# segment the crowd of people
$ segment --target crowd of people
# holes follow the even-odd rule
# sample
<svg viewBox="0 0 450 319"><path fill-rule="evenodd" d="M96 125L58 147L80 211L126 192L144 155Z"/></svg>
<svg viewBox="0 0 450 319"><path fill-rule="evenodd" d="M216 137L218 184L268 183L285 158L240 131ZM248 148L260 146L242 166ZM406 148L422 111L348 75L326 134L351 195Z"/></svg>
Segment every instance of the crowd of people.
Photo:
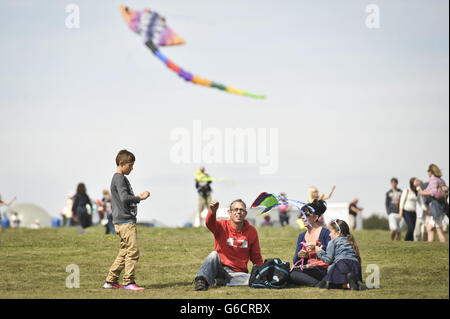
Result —
<svg viewBox="0 0 450 319"><path fill-rule="evenodd" d="M291 285L325 288L364 290L365 286L362 281L361 260L358 247L348 225L345 221L337 219L324 226L318 221L327 209L325 200L316 199L301 208L303 221L307 229L298 236L297 244L293 259L293 267L289 273L288 281ZM247 214L246 204L240 198L232 202L228 210L229 220L217 220L216 215L219 205L217 200L211 200L205 226L214 234L215 248L206 258L194 278L194 290L199 291L207 290L213 286L248 286L251 276L248 270L247 262L252 261L253 265L263 265L263 260L257 230L245 219Z"/></svg>
<svg viewBox="0 0 450 319"><path fill-rule="evenodd" d="M406 241L426 241L433 242L435 239L435 230L437 234L440 242L446 242L446 238L443 230L446 226L444 222L445 216L449 214L448 193L448 187L442 177L442 173L438 166L434 164L430 164L427 170L429 179L426 183L415 177L411 177L407 186L403 191L398 186L398 179L394 177L391 180L391 189L387 190L385 202L386 212L388 216L390 233L390 240L401 240L401 234L406 224L407 230L404 239Z"/></svg>
<svg viewBox="0 0 450 319"><path fill-rule="evenodd" d="M105 189L103 191L101 200L97 200L93 203L87 193L85 184L80 182L77 186L76 192L71 192L67 195L68 197L65 205L61 211L62 225L68 227L77 226L80 234L86 234L86 228L93 225L94 215L98 214L98 224L99 224L105 227L105 234L115 234L115 231L112 218L112 201L110 192Z"/></svg>
<svg viewBox="0 0 450 319"><path fill-rule="evenodd" d="M388 219L389 231L390 240L401 240L402 232L406 229L404 241L425 241L434 242L436 233L440 242L445 242L446 240L444 233L448 226L445 221L445 216L448 216L449 209L448 200L448 187L442 177L442 173L438 166L434 164L430 164L427 171L430 180L424 182L416 177L411 177L404 191L398 187L398 179L394 177L391 180L391 188L385 193L385 206ZM350 230L355 231L357 216L362 213L363 208L358 206L359 202L359 198L355 198L349 203L348 222ZM286 203L278 206L279 222L282 227L289 225L290 214L292 208L287 201ZM308 203L312 203L314 199L328 200L332 195L335 189L334 185L331 191L327 196L323 193L319 196L318 188L314 187L308 188ZM275 226L269 215L265 216L261 226ZM300 229L305 229L306 225L303 222L300 214L296 223ZM323 225L323 218L319 217L319 223ZM281 197L286 197L286 193L280 193Z"/></svg>
<svg viewBox="0 0 450 319"><path fill-rule="evenodd" d="M300 216L304 229L298 236L296 248L292 259L293 265L288 274L288 282L293 285L310 287L361 290L365 289L362 279L361 256L356 240L352 233L355 227L355 219L349 217L349 222L335 218L325 225L323 215L327 209L327 201L336 189L334 185L330 193L319 195L317 188L310 188L308 202L302 206ZM117 170L112 178L110 192L105 190L101 201L93 204L87 193L86 186L79 182L75 193L68 194L68 201L61 213L64 218L64 225L71 226L77 225L79 234L85 234L85 229L92 225L92 215L95 210L99 215L100 223L104 222L106 233L118 233L120 240L119 252L108 272L103 285L105 289L122 288L128 290L140 291L146 289L136 284L135 267L140 255L137 240L137 204L151 196L149 191L145 191L136 196L126 176L130 174L137 158L128 150L121 150L116 157ZM246 220L247 206L243 200L237 199L232 202L227 210L229 218L220 220L216 218L219 202L211 197L211 185L212 180L202 167L196 174L196 188L199 194L198 219L204 207L208 209L205 225L214 234L215 248L206 258L196 274L193 282L195 291L207 290L210 286L248 286L250 278L247 262L252 261L253 265L261 266L263 262L257 229ZM418 205L423 208L425 218L419 228L426 226L428 241L434 241L434 228L441 242L446 242L441 226L446 213L448 216L448 190L439 168L432 163L428 168L429 180L425 183L415 177L410 179L408 187L403 191L398 188L398 180L392 177L391 184L392 188L386 193L386 209L388 214L391 240L400 239L401 229L405 223L408 229L404 240L413 240L418 222L416 211ZM279 214L281 226L289 224L289 203L286 201L279 206ZM362 211L356 198L349 204L349 216L356 216ZM5 203L0 199L0 207L8 207L15 199ZM272 225L270 218L266 218L265 225ZM123 271L122 286L118 282ZM287 198L285 193L279 198Z"/></svg>

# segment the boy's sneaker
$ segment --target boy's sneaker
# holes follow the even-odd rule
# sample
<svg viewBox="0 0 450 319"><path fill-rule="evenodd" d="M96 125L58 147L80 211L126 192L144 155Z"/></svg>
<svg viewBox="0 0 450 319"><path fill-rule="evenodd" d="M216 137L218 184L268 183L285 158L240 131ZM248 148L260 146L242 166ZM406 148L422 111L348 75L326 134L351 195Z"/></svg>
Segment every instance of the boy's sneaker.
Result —
<svg viewBox="0 0 450 319"><path fill-rule="evenodd" d="M201 276L196 278L195 277L194 283L195 281L195 291L204 291L208 290L208 287L209 285L205 278L206 277Z"/></svg>
<svg viewBox="0 0 450 319"><path fill-rule="evenodd" d="M127 290L140 291L145 290L145 288L137 286L135 283L132 283L122 287L123 289Z"/></svg>
<svg viewBox="0 0 450 319"><path fill-rule="evenodd" d="M118 284L113 282L109 282L105 281L103 287L103 288L108 289L119 289L122 287Z"/></svg>

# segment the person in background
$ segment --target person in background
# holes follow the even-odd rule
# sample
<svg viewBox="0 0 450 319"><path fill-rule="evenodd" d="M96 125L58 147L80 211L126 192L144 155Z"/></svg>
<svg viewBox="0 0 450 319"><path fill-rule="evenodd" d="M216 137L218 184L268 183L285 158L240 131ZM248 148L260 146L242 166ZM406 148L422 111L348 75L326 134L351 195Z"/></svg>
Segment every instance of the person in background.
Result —
<svg viewBox="0 0 450 319"><path fill-rule="evenodd" d="M6 212L9 206L16 200L16 196L15 196L8 202L4 202L1 197L1 194L0 197L0 233L2 230L2 216L6 216L7 219Z"/></svg>
<svg viewBox="0 0 450 319"><path fill-rule="evenodd" d="M199 195L198 200L198 207L196 219L195 223L199 228L202 224L201 213L204 209L208 209L208 205L211 201L211 197L212 189L210 185L212 183L212 179L205 171L205 167L201 166L195 173L195 186Z"/></svg>
<svg viewBox="0 0 450 319"><path fill-rule="evenodd" d="M407 231L404 240L407 241L414 241L414 231L416 224L417 215L416 214L416 208L418 204L422 202L422 196L418 194L418 192L414 185L416 177L410 178L408 187L403 190L400 200L398 219L401 220L403 217L407 226Z"/></svg>
<svg viewBox="0 0 450 319"><path fill-rule="evenodd" d="M319 197L319 191L316 186L311 186L308 190L308 203L312 203L315 199L320 200L326 201L331 197L335 190L336 186L334 184L329 194L325 196L325 193L322 193ZM326 227L323 217L324 216L320 216L317 222L320 226L325 227Z"/></svg>
<svg viewBox="0 0 450 319"><path fill-rule="evenodd" d="M32 230L33 229L40 229L40 223L39 219L35 219L34 223L30 226Z"/></svg>
<svg viewBox="0 0 450 319"><path fill-rule="evenodd" d="M425 196L429 196L428 211L429 209L430 215L429 222L427 226L428 239L429 243L434 241L434 229L435 227L439 238L440 242L446 242L446 239L442 229L445 215L445 211L448 207L447 199L443 200L440 198L442 193L443 189L442 187L446 187L445 181L442 178L442 173L438 166L434 164L430 164L427 171L430 178L427 187L423 191L419 186L417 189L419 194ZM448 187L447 190L448 193Z"/></svg>
<svg viewBox="0 0 450 319"><path fill-rule="evenodd" d="M264 217L264 221L261 225L262 227L265 226L273 226L273 223L272 223L269 215L265 215Z"/></svg>
<svg viewBox="0 0 450 319"><path fill-rule="evenodd" d="M363 208L358 207L357 205L360 199L356 198L350 203L349 208L349 223L350 231L354 231L356 227L357 219L357 215L361 213L362 213Z"/></svg>
<svg viewBox="0 0 450 319"><path fill-rule="evenodd" d="M15 210L12 214L11 219L11 228L19 228L22 220L23 218L23 216L19 215L17 211L16 213Z"/></svg>
<svg viewBox="0 0 450 319"><path fill-rule="evenodd" d="M73 199L72 212L75 220L78 224L78 234L84 234L86 233L85 229L92 225L92 204L90 199L86 192L86 187L84 183L79 183L77 187L76 193Z"/></svg>
<svg viewBox="0 0 450 319"><path fill-rule="evenodd" d="M426 201L427 196L419 195L421 199L417 211L417 216L415 228L414 233L414 241L427 241L426 219L429 213L427 208ZM417 190L423 188L427 188L420 179L416 178L414 182L414 188Z"/></svg>
<svg viewBox="0 0 450 319"><path fill-rule="evenodd" d="M67 196L68 196L66 203L61 212L61 215L63 219L63 226L71 227L74 223L73 220L72 206L73 208L73 198L75 195L75 193L74 192L70 192Z"/></svg>
<svg viewBox="0 0 450 319"><path fill-rule="evenodd" d="M98 214L98 219L99 217L98 224L100 225L105 216L105 212L104 207L102 200L98 199L96 200L95 201L95 205L96 209L95 209Z"/></svg>
<svg viewBox="0 0 450 319"><path fill-rule="evenodd" d="M102 203L105 214L107 219L107 223L105 225L105 234L116 234L113 222L112 209L112 199L111 195L108 190L103 190L103 194Z"/></svg>
<svg viewBox="0 0 450 319"><path fill-rule="evenodd" d="M289 225L290 212L291 208L287 201L282 199L281 200L282 204L278 206L279 218L280 224L283 228L285 225ZM280 196L286 198L286 193L280 193Z"/></svg>
<svg viewBox="0 0 450 319"><path fill-rule="evenodd" d="M402 190L398 188L398 179L394 177L390 180L391 184L391 189L386 193L385 200L385 206L388 217L390 233L390 239L393 240L395 239L400 240L401 238L401 233L404 227L405 223L403 219L398 219L400 198L402 193Z"/></svg>
<svg viewBox="0 0 450 319"><path fill-rule="evenodd" d="M318 187L313 186L308 189L308 203L312 203L314 200L315 199L326 201L330 198L331 198L332 194L333 194L336 187L337 186L333 185L331 190L329 194L327 195L324 194L326 193L322 193L319 197L319 192L317 188Z"/></svg>

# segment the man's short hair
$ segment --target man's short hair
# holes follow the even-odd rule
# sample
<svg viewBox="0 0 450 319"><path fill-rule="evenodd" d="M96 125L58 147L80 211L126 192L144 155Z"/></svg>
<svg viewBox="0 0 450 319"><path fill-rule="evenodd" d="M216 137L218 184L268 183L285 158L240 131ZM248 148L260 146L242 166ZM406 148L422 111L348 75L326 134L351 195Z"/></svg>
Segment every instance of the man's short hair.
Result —
<svg viewBox="0 0 450 319"><path fill-rule="evenodd" d="M135 162L135 158L134 154L130 152L125 149L124 149L120 151L119 152L116 157L116 165L119 166L121 162L124 164L132 162Z"/></svg>
<svg viewBox="0 0 450 319"><path fill-rule="evenodd" d="M393 182L393 181L397 183L398 185L398 179L394 177L392 179L391 177L391 182Z"/></svg>
<svg viewBox="0 0 450 319"><path fill-rule="evenodd" d="M243 204L246 209L246 205L245 202L241 199L235 199L237 200L232 201L230 205L230 209L229 207L230 211L234 203L239 202Z"/></svg>

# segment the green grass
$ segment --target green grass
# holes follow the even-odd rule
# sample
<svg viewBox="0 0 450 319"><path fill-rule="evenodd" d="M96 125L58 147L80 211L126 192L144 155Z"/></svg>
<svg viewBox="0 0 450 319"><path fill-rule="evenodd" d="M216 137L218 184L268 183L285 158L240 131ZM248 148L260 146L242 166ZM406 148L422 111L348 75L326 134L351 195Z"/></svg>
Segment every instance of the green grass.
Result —
<svg viewBox="0 0 450 319"><path fill-rule="evenodd" d="M385 299L410 298L449 298L449 243L405 242L391 242L387 231L366 230L354 232L361 251L362 260L363 280L368 275L365 271L368 264L377 264L380 270L380 288L361 291L328 290L302 287L277 290L242 287L220 287L201 292L194 291L192 283L196 273L205 258L214 248L213 236L206 228L156 228L138 227L138 241L141 253L136 272L138 284L148 289L142 292L133 292L121 290L106 290L101 288L109 268L118 253L119 236L104 235L104 228L96 226L87 229L87 235L78 235L76 228L50 228L37 230L25 229L3 229L0 235L0 298L64 298L155 298L160 299L231 298L235 299L288 298L304 299L311 298L362 298L366 299L379 298ZM263 258L278 257L291 263L299 230L291 228L258 228ZM80 272L80 288L66 288L65 284L67 275L66 267L71 264L79 265Z"/></svg>

